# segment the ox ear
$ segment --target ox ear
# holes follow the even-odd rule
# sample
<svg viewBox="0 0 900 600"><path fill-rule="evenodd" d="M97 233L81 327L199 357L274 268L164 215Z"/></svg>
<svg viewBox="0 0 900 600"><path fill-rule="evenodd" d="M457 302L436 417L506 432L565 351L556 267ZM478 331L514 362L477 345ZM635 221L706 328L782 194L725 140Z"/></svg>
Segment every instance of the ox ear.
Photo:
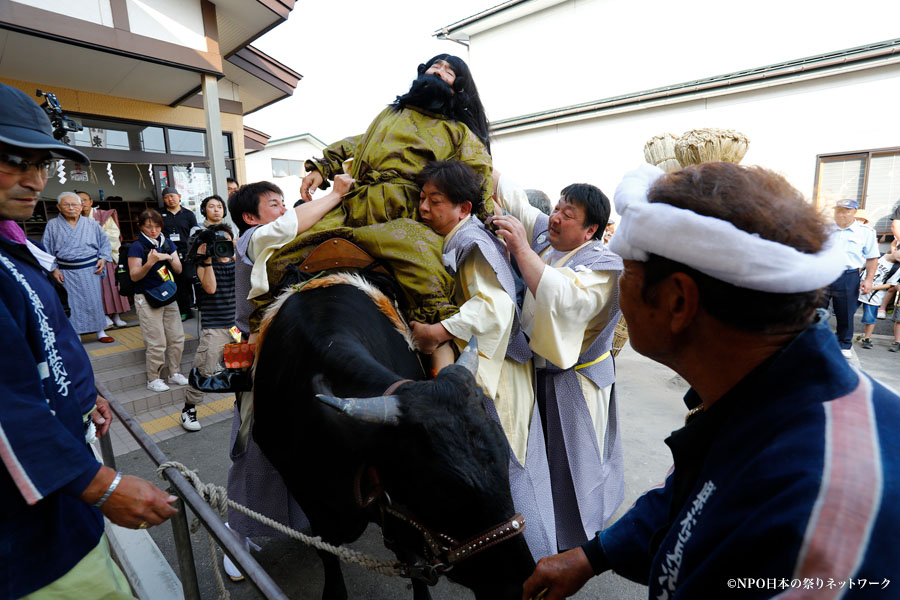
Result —
<svg viewBox="0 0 900 600"><path fill-rule="evenodd" d="M399 398L395 395L366 398L341 398L317 393L317 398L322 402L334 408L355 419L371 423L397 426L400 421Z"/></svg>
<svg viewBox="0 0 900 600"><path fill-rule="evenodd" d="M470 339L467 345L460 355L455 364L466 368L474 377L477 373L479 360L478 356L478 345L476 337L473 335Z"/></svg>

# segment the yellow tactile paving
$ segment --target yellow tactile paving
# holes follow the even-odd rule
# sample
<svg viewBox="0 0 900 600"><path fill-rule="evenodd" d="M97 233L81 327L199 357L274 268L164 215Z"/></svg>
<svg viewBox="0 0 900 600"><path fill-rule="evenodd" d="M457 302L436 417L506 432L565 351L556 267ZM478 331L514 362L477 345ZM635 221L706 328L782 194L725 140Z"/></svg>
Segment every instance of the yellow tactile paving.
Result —
<svg viewBox="0 0 900 600"><path fill-rule="evenodd" d="M105 356L122 352L143 348L144 343L140 326L134 326L121 329L112 330L107 333L117 341L113 344L107 345L101 348L89 350L90 355L96 357ZM93 334L86 334L82 336L82 342L90 341L94 341ZM185 333L185 339L192 339L192 335Z"/></svg>
<svg viewBox="0 0 900 600"><path fill-rule="evenodd" d="M180 415L182 411L178 410L176 412L141 424L142 429L149 435L163 431L181 425ZM228 410L234 406L235 396L229 396L209 403L204 403L197 405L197 414L198 418L202 418Z"/></svg>

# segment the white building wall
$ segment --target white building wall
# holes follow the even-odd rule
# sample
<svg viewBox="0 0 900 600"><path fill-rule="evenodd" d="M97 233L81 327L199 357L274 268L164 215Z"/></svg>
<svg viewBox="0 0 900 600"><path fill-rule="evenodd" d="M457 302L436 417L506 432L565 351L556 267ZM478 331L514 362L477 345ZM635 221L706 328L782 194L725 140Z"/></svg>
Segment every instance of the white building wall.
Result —
<svg viewBox="0 0 900 600"><path fill-rule="evenodd" d="M290 206L300 198L300 186L302 177L298 176L280 177L273 177L272 159L281 159L301 161L322 156L323 145L310 138L302 138L297 140L281 143L277 141L269 143L263 150L247 155L245 159L247 182L240 183L250 183L260 181L269 181L280 187L284 193L285 205Z"/></svg>
<svg viewBox="0 0 900 600"><path fill-rule="evenodd" d="M14 2L74 18L106 26L113 27L113 21L110 0L83 0L76 2L69 0L11 0Z"/></svg>
<svg viewBox="0 0 900 600"><path fill-rule="evenodd" d="M736 129L750 137L749 151L741 164L757 164L780 172L808 198L812 198L817 155L900 146L900 122L896 100L900 95L900 65L896 65L750 92L675 104L495 136L491 145L495 167L522 187L542 189L555 201L564 186L574 182L588 182L599 186L611 199L622 174L644 162L643 145L653 135L668 132L679 135L692 128L713 127ZM882 216L873 214L873 222Z"/></svg>
<svg viewBox="0 0 900 600"><path fill-rule="evenodd" d="M471 36L469 61L490 120L497 120L738 71L897 38L900 19L900 3L895 0L868 0L858 6L832 0L764 0L739 4L717 0L696 0L686 3L657 0L630 2L619 0L570 0L545 10Z"/></svg>
<svg viewBox="0 0 900 600"><path fill-rule="evenodd" d="M200 4L200 0L126 0L130 29L133 33L206 52L207 47Z"/></svg>

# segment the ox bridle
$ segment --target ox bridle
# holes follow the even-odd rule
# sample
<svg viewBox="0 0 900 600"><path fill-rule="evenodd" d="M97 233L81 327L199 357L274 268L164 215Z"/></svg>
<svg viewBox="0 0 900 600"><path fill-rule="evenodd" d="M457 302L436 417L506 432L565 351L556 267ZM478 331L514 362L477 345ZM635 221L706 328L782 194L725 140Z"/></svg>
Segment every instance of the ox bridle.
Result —
<svg viewBox="0 0 900 600"><path fill-rule="evenodd" d="M525 520L519 512L510 518L464 541L459 541L445 533L437 532L425 526L406 508L393 502L381 483L377 471L374 466L362 464L358 469L354 481L354 497L359 507L365 509L375 506L379 510L383 540L386 547L394 551L394 540L389 538L386 528L388 516L412 527L421 534L424 560L413 564L402 563L402 576L423 581L429 585L435 585L441 576L453 569L455 565L485 550L523 533L525 526ZM362 487L365 476L372 485L364 496Z"/></svg>

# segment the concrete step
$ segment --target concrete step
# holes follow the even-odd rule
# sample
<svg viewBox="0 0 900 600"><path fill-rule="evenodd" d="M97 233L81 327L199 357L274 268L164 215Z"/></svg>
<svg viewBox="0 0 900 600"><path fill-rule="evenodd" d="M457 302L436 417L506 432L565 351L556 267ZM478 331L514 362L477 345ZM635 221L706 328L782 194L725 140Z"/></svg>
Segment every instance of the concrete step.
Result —
<svg viewBox="0 0 900 600"><path fill-rule="evenodd" d="M122 390L118 392L112 392L116 398L131 415L136 417L148 411L176 406L181 407L185 401L185 391L188 386L180 386L173 384L169 384L170 390L162 392L155 392L146 388L146 379L141 385ZM232 393L222 393L218 394L205 394L203 402L209 402L233 395Z"/></svg>
<svg viewBox="0 0 900 600"><path fill-rule="evenodd" d="M145 347L97 357L91 356L91 363L95 374L99 374L105 371L113 370L136 365L144 365L146 352ZM195 338L186 339L184 343L183 358L190 356L193 361L193 355L199 343L199 339Z"/></svg>
<svg viewBox="0 0 900 600"><path fill-rule="evenodd" d="M140 363L132 364L114 369L109 369L102 371L95 371L95 379L104 383L104 384L110 392L116 393L133 388L147 385L145 364L142 360ZM192 352L190 355L183 355L180 372L187 377L191 369L194 356ZM166 379L169 375L166 373L163 378Z"/></svg>

